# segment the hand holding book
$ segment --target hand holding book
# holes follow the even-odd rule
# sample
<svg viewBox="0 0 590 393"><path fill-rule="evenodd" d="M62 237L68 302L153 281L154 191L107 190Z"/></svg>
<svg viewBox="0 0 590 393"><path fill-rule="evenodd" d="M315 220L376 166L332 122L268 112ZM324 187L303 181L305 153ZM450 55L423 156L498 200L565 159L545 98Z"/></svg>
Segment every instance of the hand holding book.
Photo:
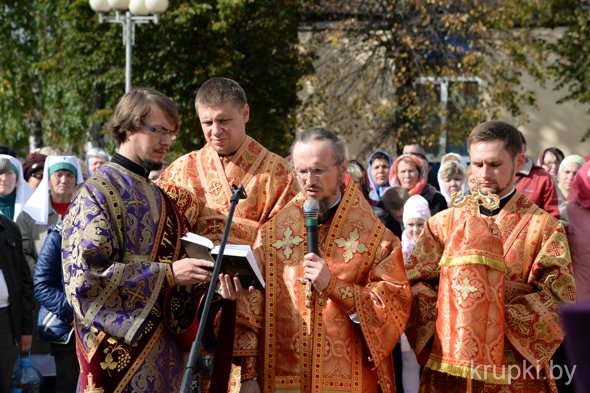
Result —
<svg viewBox="0 0 590 393"><path fill-rule="evenodd" d="M186 258L174 262L172 265L172 270L176 284L182 286L192 285L211 281L214 262L207 258L200 258L196 259L192 258Z"/></svg>
<svg viewBox="0 0 590 393"><path fill-rule="evenodd" d="M239 277L233 277L227 274L220 273L219 278L219 286L216 292L220 294L224 299L235 300L241 297L246 296L255 291L256 288L253 286L246 287L242 287Z"/></svg>
<svg viewBox="0 0 590 393"><path fill-rule="evenodd" d="M221 273L226 274L232 277L237 277L240 281L242 287L245 288L252 286L258 289L264 289L265 285L264 279L249 245L239 245L227 244L224 250L221 269ZM219 248L213 244L210 240L202 236L189 232L186 236L182 238L183 244L187 253L191 258L208 259L213 261L219 252Z"/></svg>

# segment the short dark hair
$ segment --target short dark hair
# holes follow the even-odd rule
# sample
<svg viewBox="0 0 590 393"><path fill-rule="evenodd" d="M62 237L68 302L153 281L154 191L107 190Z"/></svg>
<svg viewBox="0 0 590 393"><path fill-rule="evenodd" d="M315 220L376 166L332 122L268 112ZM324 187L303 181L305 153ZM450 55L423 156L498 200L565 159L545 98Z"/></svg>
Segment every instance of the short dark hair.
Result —
<svg viewBox="0 0 590 393"><path fill-rule="evenodd" d="M527 143L526 139L524 135L521 131L519 131L522 144L525 145L527 145Z"/></svg>
<svg viewBox="0 0 590 393"><path fill-rule="evenodd" d="M242 109L247 102L247 98L244 89L234 80L227 78L220 78L218 77L207 80L199 89L196 95L195 102L195 108L199 105L203 105L209 107L216 107L228 102L232 102L237 104Z"/></svg>
<svg viewBox="0 0 590 393"><path fill-rule="evenodd" d="M398 209L403 208L405 203L410 196L408 190L405 189L399 186L394 186L386 190L381 199L384 207L388 212Z"/></svg>
<svg viewBox="0 0 590 393"><path fill-rule="evenodd" d="M3 154L12 156L16 158L16 154L15 150L11 147L7 145L0 144L0 154Z"/></svg>
<svg viewBox="0 0 590 393"><path fill-rule="evenodd" d="M137 132L141 127L145 125L145 120L150 114L153 108L156 107L162 111L166 117L174 126L174 131L178 131L180 124L180 120L177 108L173 101L161 92L152 89L144 88L137 88L126 93L119 101L116 107L111 121L108 125L117 146L126 141L126 131Z"/></svg>
<svg viewBox="0 0 590 393"><path fill-rule="evenodd" d="M513 159L522 152L522 138L521 133L517 128L510 124L502 121L487 121L476 126L470 134L467 140L467 146L469 151L472 144L482 142L490 142L498 140L503 141L505 149Z"/></svg>
<svg viewBox="0 0 590 393"><path fill-rule="evenodd" d="M329 129L321 127L313 127L302 132L297 135L291 147L290 152L292 156L294 148L297 143L304 143L312 141L327 141L331 142L334 159L338 162L342 162L346 159L345 154L345 147L341 140Z"/></svg>

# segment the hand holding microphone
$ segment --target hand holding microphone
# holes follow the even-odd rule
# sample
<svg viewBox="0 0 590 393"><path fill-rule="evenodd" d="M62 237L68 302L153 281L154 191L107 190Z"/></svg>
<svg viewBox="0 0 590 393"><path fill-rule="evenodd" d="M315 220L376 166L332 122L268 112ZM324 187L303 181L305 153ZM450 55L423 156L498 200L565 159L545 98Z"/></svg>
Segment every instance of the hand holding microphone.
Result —
<svg viewBox="0 0 590 393"><path fill-rule="evenodd" d="M303 210L306 223L307 241L307 250L308 254L305 255L303 263L305 277L298 281L306 284L306 306L311 308L312 286L312 281L318 290L322 290L326 288L331 277L329 270L325 262L320 256L318 240L318 230L319 202L315 199L307 199L304 203ZM325 277L328 281L323 283Z"/></svg>
<svg viewBox="0 0 590 393"><path fill-rule="evenodd" d="M307 234L307 249L308 253L314 253L319 256L318 235L318 231L319 203L316 199L308 199L304 201L303 210L306 224Z"/></svg>

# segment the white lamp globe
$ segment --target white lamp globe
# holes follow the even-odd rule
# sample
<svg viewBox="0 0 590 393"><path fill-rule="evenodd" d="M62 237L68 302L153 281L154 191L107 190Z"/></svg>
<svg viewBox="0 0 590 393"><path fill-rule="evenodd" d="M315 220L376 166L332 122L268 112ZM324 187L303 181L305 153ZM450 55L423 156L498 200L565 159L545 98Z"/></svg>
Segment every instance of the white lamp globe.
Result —
<svg viewBox="0 0 590 393"><path fill-rule="evenodd" d="M129 0L108 0L108 3L112 9L119 10L119 11L124 10L126 10L129 6Z"/></svg>
<svg viewBox="0 0 590 393"><path fill-rule="evenodd" d="M129 9L133 15L148 15L149 11L145 3L145 0L130 0L129 3Z"/></svg>
<svg viewBox="0 0 590 393"><path fill-rule="evenodd" d="M90 7L91 7L93 11L100 13L104 13L109 12L111 8L107 0L89 0Z"/></svg>
<svg viewBox="0 0 590 393"><path fill-rule="evenodd" d="M167 9L169 4L168 0L145 0L145 3L149 11L150 12L154 14L160 14L164 13Z"/></svg>

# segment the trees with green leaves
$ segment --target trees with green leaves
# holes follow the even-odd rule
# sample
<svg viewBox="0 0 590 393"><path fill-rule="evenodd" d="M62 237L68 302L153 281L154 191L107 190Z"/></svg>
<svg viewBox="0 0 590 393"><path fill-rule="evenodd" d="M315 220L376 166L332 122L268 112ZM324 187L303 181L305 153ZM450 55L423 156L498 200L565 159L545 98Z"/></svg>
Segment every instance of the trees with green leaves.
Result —
<svg viewBox="0 0 590 393"><path fill-rule="evenodd" d="M524 119L523 107L535 104L535 94L520 83L525 73L542 81L546 76L547 48L543 39L535 34L534 28L543 23L553 10L536 0L493 1L487 0L423 0L419 1L379 0L336 1L326 0L307 14L308 24L314 32L315 46L320 54L316 63L318 76L308 80L309 92L304 109L299 118L301 127L319 120L332 125L338 132L363 138L361 142L366 148L360 154L366 154L387 141L400 145L410 140L418 141L437 154L441 136L446 135L450 145L461 146L473 126L481 120L509 115L517 119ZM441 93L446 93L447 105L441 107ZM332 17L332 23L316 23L328 16Z"/></svg>
<svg viewBox="0 0 590 393"><path fill-rule="evenodd" d="M548 43L550 50L556 54L555 61L552 65L551 69L558 83L557 88L566 88L570 91L561 101L575 101L581 103L590 103L590 68L590 63L588 59L590 55L590 2L581 0L562 1L561 12L556 12L555 23L565 28L563 35L557 41ZM590 126L583 139L590 137Z"/></svg>
<svg viewBox="0 0 590 393"><path fill-rule="evenodd" d="M237 80L246 90L252 111L248 132L272 150L285 153L292 137L299 79L306 69L306 62L297 49L298 12L301 0L210 0L206 1L174 1L161 17L159 25L149 24L137 26L132 61L133 76L132 85L156 88L169 96L177 103L181 117L181 136L173 146L172 158L204 143L194 108L194 97L199 85L212 76L225 76ZM104 144L105 126L117 101L124 92L124 69L125 59L121 27L110 23L99 24L97 16L85 0L33 0L26 2L13 0L0 7L0 121L0 141L25 149L30 134L35 137L34 145L52 144L76 153L82 153L84 141Z"/></svg>

